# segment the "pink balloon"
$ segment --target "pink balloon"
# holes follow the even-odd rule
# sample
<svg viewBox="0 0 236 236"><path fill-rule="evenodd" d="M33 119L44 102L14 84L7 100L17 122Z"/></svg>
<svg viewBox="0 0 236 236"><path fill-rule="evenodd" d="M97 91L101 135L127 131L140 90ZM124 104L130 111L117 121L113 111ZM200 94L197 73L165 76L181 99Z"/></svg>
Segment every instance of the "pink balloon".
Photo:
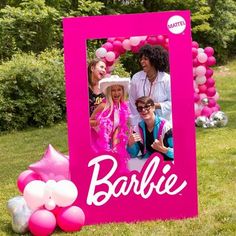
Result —
<svg viewBox="0 0 236 236"><path fill-rule="evenodd" d="M213 107L215 107L216 103L216 102L214 98L208 98L208 106L212 108Z"/></svg>
<svg viewBox="0 0 236 236"><path fill-rule="evenodd" d="M111 37L107 39L107 42L111 42L112 44L113 40L114 42L116 38L112 37Z"/></svg>
<svg viewBox="0 0 236 236"><path fill-rule="evenodd" d="M147 41L147 43L153 45L157 45L157 38L154 36L148 36ZM164 40L163 41L164 43Z"/></svg>
<svg viewBox="0 0 236 236"><path fill-rule="evenodd" d="M205 77L206 76L208 78L212 76L214 72L213 71L211 68L207 68L206 71Z"/></svg>
<svg viewBox="0 0 236 236"><path fill-rule="evenodd" d="M52 234L56 227L56 219L53 213L47 210L43 209L42 209L34 212L31 216L29 220L29 229L32 234L36 236L47 236Z"/></svg>
<svg viewBox="0 0 236 236"><path fill-rule="evenodd" d="M138 53L140 48L137 46L131 46L131 51L134 53Z"/></svg>
<svg viewBox="0 0 236 236"><path fill-rule="evenodd" d="M212 113L220 110L220 107L217 103L215 106L210 109L212 109Z"/></svg>
<svg viewBox="0 0 236 236"><path fill-rule="evenodd" d="M211 88L208 88L206 94L208 95L206 96L213 97L216 93L216 89L213 87L209 87Z"/></svg>
<svg viewBox="0 0 236 236"><path fill-rule="evenodd" d="M199 44L195 41L192 41L192 47L197 48L199 48Z"/></svg>
<svg viewBox="0 0 236 236"><path fill-rule="evenodd" d="M125 39L125 37L118 37L115 39L121 42L123 42Z"/></svg>
<svg viewBox="0 0 236 236"><path fill-rule="evenodd" d="M162 35L158 35L156 38L156 43L159 44L159 45L164 43L165 41L165 37Z"/></svg>
<svg viewBox="0 0 236 236"><path fill-rule="evenodd" d="M85 215L82 209L76 206L69 206L71 207L63 208L61 210L57 216L57 223L60 228L64 231L67 232L71 232L78 231L81 229L85 222Z"/></svg>
<svg viewBox="0 0 236 236"><path fill-rule="evenodd" d="M207 89L207 86L204 84L198 86L199 90L199 93L206 93Z"/></svg>
<svg viewBox="0 0 236 236"><path fill-rule="evenodd" d="M197 66L196 69L196 75L199 76L204 76L206 72L206 70L205 66L201 65L199 66Z"/></svg>
<svg viewBox="0 0 236 236"><path fill-rule="evenodd" d="M111 42L107 42L101 46L103 47L101 48L105 48L107 51L108 52L109 51L113 51L113 44Z"/></svg>
<svg viewBox="0 0 236 236"><path fill-rule="evenodd" d="M193 66L196 67L200 65L200 62L196 59L198 58L194 58L193 61Z"/></svg>
<svg viewBox="0 0 236 236"><path fill-rule="evenodd" d="M36 172L35 172L31 170L26 170L24 171L18 176L17 183L18 188L21 193L23 193L25 186L32 181L37 180L41 180L40 174L39 176Z"/></svg>
<svg viewBox="0 0 236 236"><path fill-rule="evenodd" d="M206 86L209 87L213 87L215 84L215 80L212 78L208 78L206 81Z"/></svg>
<svg viewBox="0 0 236 236"><path fill-rule="evenodd" d="M125 39L122 43L124 49L127 50L131 50L131 46L130 41L129 39Z"/></svg>
<svg viewBox="0 0 236 236"><path fill-rule="evenodd" d="M115 60L115 53L111 51L107 52L107 53L105 57L107 61L111 62Z"/></svg>
<svg viewBox="0 0 236 236"><path fill-rule="evenodd" d="M209 56L213 56L214 52L214 49L211 47L206 47L204 50L204 51L207 55L209 58Z"/></svg>
<svg viewBox="0 0 236 236"><path fill-rule="evenodd" d="M199 94L198 93L194 93L194 102L198 102L200 98Z"/></svg>
<svg viewBox="0 0 236 236"><path fill-rule="evenodd" d="M204 53L199 53L197 56L198 61L201 63L205 63L206 62L208 58L206 54Z"/></svg>
<svg viewBox="0 0 236 236"><path fill-rule="evenodd" d="M118 52L123 51L122 48L123 50L122 43L122 42L118 40L115 40L113 43L113 51L117 51Z"/></svg>
<svg viewBox="0 0 236 236"><path fill-rule="evenodd" d="M192 51L192 57L195 58L196 58L197 54L198 56L198 52L197 48L194 48L193 46Z"/></svg>
<svg viewBox="0 0 236 236"><path fill-rule="evenodd" d="M217 91L214 96L212 98L216 101L220 100L219 99L219 93Z"/></svg>
<svg viewBox="0 0 236 236"><path fill-rule="evenodd" d="M29 168L30 169L34 171L41 176L42 180L46 181L45 182L49 180L53 180L57 181L65 179L70 179L69 162L68 158L67 158L62 154L57 151L49 144L48 147L41 160L37 162L30 165Z"/></svg>
<svg viewBox="0 0 236 236"><path fill-rule="evenodd" d="M202 109L201 114L203 116L209 117L212 113L212 109L206 106Z"/></svg>
<svg viewBox="0 0 236 236"><path fill-rule="evenodd" d="M211 57L208 57L207 61L207 65L210 66L212 66L216 64L216 60L214 56L209 56Z"/></svg>
<svg viewBox="0 0 236 236"><path fill-rule="evenodd" d="M205 93L201 93L199 94L200 100L200 101L205 98L207 98L207 95Z"/></svg>

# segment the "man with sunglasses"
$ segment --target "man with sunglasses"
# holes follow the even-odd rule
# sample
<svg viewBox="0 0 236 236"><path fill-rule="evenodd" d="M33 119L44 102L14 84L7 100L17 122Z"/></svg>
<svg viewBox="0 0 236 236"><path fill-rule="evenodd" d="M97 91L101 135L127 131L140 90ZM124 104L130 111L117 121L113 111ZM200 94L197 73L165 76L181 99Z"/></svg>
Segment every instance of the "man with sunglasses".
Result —
<svg viewBox="0 0 236 236"><path fill-rule="evenodd" d="M152 154L156 152L161 153L165 160L174 160L173 141L171 124L165 119L159 117L155 112L155 105L153 100L150 97L144 96L137 99L135 103L138 112L142 120L138 123L139 131L138 133L132 132L130 135L128 141L128 146L127 150L132 157L144 158L148 158ZM141 152L141 156L138 156L140 152Z"/></svg>

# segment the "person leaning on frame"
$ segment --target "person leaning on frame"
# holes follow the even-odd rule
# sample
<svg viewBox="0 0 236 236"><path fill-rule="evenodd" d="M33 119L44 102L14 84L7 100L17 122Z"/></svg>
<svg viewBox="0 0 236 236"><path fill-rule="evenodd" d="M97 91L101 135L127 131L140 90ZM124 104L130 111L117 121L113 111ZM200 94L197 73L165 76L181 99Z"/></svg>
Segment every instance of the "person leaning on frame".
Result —
<svg viewBox="0 0 236 236"><path fill-rule="evenodd" d="M173 140L172 133L172 128L170 122L158 116L155 111L155 105L153 100L146 96L144 96L137 99L135 103L137 111L138 111L142 120L138 125L139 129L139 133L130 133L128 140L128 145L127 150L131 157L148 158L152 154L156 152L162 154L165 160L174 160ZM142 155L138 156L141 150Z"/></svg>

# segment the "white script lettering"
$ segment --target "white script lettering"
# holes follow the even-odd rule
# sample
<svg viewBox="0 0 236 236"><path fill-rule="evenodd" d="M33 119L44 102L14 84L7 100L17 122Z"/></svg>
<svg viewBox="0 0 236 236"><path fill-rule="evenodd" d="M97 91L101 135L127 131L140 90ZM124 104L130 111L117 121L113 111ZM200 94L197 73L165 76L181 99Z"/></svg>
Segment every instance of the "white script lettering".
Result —
<svg viewBox="0 0 236 236"><path fill-rule="evenodd" d="M187 185L187 180L183 181L179 187L174 187L178 179L177 175L172 174L166 179L165 175L171 170L171 166L168 164L165 165L162 170L163 175L159 179L156 183L153 180L160 164L160 159L157 155L150 161L145 170L142 176L139 174L134 173L130 176L121 176L111 183L110 179L115 172L118 166L117 162L115 158L109 155L104 155L96 157L89 162L88 167L94 166L94 168L87 198L87 205L93 205L100 206L104 204L112 197L119 197L120 195L127 196L132 190L135 195L140 195L146 200L155 190L158 195L166 194L171 195L175 195L182 191ZM113 164L109 172L102 178L98 179L100 168L101 170L101 164L105 161L112 161ZM106 191L102 191L100 190L96 192L96 186L105 187L101 189L106 189ZM139 180L141 177L141 181Z"/></svg>

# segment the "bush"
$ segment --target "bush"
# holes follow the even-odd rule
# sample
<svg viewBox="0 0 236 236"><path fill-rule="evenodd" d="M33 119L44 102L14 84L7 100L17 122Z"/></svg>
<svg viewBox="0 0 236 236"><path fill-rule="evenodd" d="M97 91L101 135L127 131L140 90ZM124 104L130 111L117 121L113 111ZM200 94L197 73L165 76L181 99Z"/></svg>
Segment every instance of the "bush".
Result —
<svg viewBox="0 0 236 236"><path fill-rule="evenodd" d="M32 53L30 54L18 54L13 57L11 61L6 62L1 65L0 66L0 131L8 130L19 130L31 126L35 126L39 127L52 125L52 124L65 118L65 99L63 58L59 50L53 50L44 52L38 56Z"/></svg>

